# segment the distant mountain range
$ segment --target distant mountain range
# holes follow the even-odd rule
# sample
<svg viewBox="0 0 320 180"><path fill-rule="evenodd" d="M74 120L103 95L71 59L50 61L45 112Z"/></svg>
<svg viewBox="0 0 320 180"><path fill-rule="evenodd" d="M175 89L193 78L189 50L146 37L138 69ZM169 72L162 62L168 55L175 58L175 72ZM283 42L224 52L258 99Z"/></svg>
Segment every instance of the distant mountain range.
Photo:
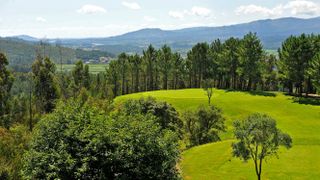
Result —
<svg viewBox="0 0 320 180"><path fill-rule="evenodd" d="M60 39L61 43L66 46L81 48L93 48L110 52L118 55L120 52L139 53L150 44L152 44L157 47L167 44L171 46L175 51L185 52L191 48L195 44L199 42L211 42L215 39L219 38L224 40L230 37L242 37L249 32L256 32L266 49L277 49L285 39L291 35L298 35L302 33L306 33L308 34L312 33L316 34L320 33L320 17L307 19L294 18L290 17L289 18L271 19L255 21L248 23L217 27L196 27L177 30L145 29L143 29L117 36L102 38L67 39ZM17 38L34 42L38 40L38 39L28 36L22 35L24 36L14 36ZM48 42L54 43L56 39L52 39Z"/></svg>

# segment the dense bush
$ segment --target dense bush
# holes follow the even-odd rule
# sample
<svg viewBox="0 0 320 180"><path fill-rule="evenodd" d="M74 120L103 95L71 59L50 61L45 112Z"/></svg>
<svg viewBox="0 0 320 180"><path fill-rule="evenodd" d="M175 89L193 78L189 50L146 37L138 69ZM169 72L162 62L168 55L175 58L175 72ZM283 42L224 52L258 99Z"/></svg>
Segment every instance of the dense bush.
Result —
<svg viewBox="0 0 320 180"><path fill-rule="evenodd" d="M20 179L20 171L22 167L22 157L24 152L27 148L27 144L29 141L31 136L26 126L20 125L19 125L11 127L8 131L8 129L2 128L0 126L0 179Z"/></svg>
<svg viewBox="0 0 320 180"><path fill-rule="evenodd" d="M180 119L176 110L171 105L166 102L157 102L154 98L150 97L146 98L147 99L142 98L138 100L129 100L123 103L120 107L120 112L129 115L142 114L146 114L150 113L156 117L155 121L160 125L162 129L169 129L180 133L181 135L181 130L183 126L183 122Z"/></svg>
<svg viewBox="0 0 320 180"><path fill-rule="evenodd" d="M30 150L26 153L24 167L22 173L24 178L29 179L105 179L173 179L178 178L178 172L176 168L176 164L179 156L177 137L174 132L167 130L162 130L161 127L154 123L156 117L151 114L142 114L138 113L133 115L114 113L107 115L90 106L73 101L66 104L60 104L54 112L42 119L36 127L31 144Z"/></svg>
<svg viewBox="0 0 320 180"><path fill-rule="evenodd" d="M187 138L188 142L188 146L194 146L204 144L211 142L220 141L219 132L225 131L225 127L224 123L225 119L223 118L222 113L220 109L214 106L204 107L206 106L199 106L197 110L195 111L186 111L183 115L185 125L184 125Z"/></svg>

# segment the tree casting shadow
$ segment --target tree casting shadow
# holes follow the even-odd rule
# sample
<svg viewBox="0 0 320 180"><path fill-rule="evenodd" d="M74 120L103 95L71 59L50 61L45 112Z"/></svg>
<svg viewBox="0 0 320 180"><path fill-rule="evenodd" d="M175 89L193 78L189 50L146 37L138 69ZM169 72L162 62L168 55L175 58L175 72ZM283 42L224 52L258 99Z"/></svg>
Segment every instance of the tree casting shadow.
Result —
<svg viewBox="0 0 320 180"><path fill-rule="evenodd" d="M308 97L292 97L293 102L296 103L308 105L320 105L320 98Z"/></svg>

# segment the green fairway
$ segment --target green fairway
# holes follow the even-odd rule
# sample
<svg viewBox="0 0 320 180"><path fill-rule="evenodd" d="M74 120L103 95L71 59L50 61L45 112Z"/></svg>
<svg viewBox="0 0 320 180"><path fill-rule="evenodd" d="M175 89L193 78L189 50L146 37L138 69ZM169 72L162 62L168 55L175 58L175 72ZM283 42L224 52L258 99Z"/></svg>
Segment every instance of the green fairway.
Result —
<svg viewBox="0 0 320 180"><path fill-rule="evenodd" d="M180 164L184 179L256 179L253 162L245 163L231 156L231 145L233 138L231 125L233 120L238 119L242 119L248 115L255 112L265 113L276 119L280 129L289 134L293 139L293 148L289 150L281 149L278 159L274 157L264 162L262 175L262 179L320 179L320 106L299 104L293 102L292 97L283 95L282 93L275 93L276 96L268 96L273 94L255 95L244 92L231 92L220 90L215 90L212 100L214 104L222 109L227 120L228 131L221 135L224 141L200 146L187 150L182 153L182 160ZM207 98L204 91L200 89L190 89L186 90L181 90L159 91L140 93L118 97L116 102L131 98L135 98L152 96L160 100L166 101L173 105L179 112L189 109L193 109L202 104L207 104Z"/></svg>
<svg viewBox="0 0 320 180"><path fill-rule="evenodd" d="M105 68L109 65L105 64L89 64L89 69L90 73L95 74L97 74L101 72L105 72ZM63 64L62 66L63 72L70 72L75 66L75 64ZM58 63L56 66L58 72L61 71L60 65Z"/></svg>

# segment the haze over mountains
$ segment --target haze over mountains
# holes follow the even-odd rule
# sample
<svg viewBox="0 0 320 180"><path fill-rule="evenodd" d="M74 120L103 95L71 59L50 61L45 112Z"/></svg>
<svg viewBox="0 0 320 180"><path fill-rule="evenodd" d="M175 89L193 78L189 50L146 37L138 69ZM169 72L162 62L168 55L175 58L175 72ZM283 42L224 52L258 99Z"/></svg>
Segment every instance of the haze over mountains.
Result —
<svg viewBox="0 0 320 180"><path fill-rule="evenodd" d="M235 37L241 37L250 32L256 32L266 49L277 49L285 39L291 35L298 35L305 32L306 34L313 33L317 34L320 33L320 17L304 19L290 17L270 20L272 19L254 21L249 23L238 24L234 25L217 27L197 27L174 30L164 30L156 28L152 29L143 29L117 36L101 38L68 39L62 39L60 40L63 45L71 47L84 48L92 48L107 51L117 55L122 52L135 53L135 52L139 53L150 44L152 44L156 47L160 47L164 44L168 44L175 50L183 53L190 49L195 44L199 42L211 42L215 39L219 38L224 40L232 36ZM39 39L28 36L23 35L15 37L25 40L34 42ZM50 39L49 42L54 43L56 39Z"/></svg>

